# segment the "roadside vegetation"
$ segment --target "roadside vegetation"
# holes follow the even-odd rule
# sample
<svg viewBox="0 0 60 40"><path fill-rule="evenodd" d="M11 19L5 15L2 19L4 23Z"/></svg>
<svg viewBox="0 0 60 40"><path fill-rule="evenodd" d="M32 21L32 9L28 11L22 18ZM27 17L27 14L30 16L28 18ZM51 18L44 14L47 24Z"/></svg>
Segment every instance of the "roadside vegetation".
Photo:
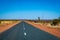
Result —
<svg viewBox="0 0 60 40"><path fill-rule="evenodd" d="M50 28L60 28L60 16L58 19L48 20L41 20L39 16L38 19L39 20L30 20L28 21L33 22L37 24L40 24L48 26Z"/></svg>
<svg viewBox="0 0 60 40"><path fill-rule="evenodd" d="M18 22L20 20L0 20L0 27L6 25L12 24Z"/></svg>

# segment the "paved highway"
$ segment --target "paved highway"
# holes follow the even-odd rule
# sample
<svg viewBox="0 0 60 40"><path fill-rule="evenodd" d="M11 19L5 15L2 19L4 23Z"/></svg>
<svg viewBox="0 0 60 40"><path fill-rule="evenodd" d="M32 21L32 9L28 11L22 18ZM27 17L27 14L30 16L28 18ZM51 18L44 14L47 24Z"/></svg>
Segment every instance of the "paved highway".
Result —
<svg viewBox="0 0 60 40"><path fill-rule="evenodd" d="M0 34L0 40L60 40L60 38L57 38L57 37L50 34L46 32L36 28L33 26L25 22L22 22L18 24L9 29L4 32Z"/></svg>

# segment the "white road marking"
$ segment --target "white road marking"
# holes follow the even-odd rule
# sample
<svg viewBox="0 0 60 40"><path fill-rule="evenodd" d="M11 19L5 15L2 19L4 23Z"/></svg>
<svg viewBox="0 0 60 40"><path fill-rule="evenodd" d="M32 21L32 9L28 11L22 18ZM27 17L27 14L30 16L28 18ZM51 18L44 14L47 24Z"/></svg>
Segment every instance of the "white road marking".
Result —
<svg viewBox="0 0 60 40"><path fill-rule="evenodd" d="M26 32L24 34L26 37Z"/></svg>
<svg viewBox="0 0 60 40"><path fill-rule="evenodd" d="M24 22L23 24L23 28L25 31Z"/></svg>
<svg viewBox="0 0 60 40"><path fill-rule="evenodd" d="M24 36L26 36L27 35L25 31L26 29L24 26L24 22L23 24Z"/></svg>

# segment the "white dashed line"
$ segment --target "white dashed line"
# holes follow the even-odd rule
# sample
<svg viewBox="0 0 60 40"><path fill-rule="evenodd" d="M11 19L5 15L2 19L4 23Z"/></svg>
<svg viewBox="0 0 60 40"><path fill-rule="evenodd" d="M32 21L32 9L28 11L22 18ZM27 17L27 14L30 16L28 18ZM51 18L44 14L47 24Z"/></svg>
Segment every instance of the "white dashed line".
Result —
<svg viewBox="0 0 60 40"><path fill-rule="evenodd" d="M24 22L23 24L24 36L26 36L26 31L25 33L26 28L24 26Z"/></svg>
<svg viewBox="0 0 60 40"><path fill-rule="evenodd" d="M26 37L26 32L24 34Z"/></svg>

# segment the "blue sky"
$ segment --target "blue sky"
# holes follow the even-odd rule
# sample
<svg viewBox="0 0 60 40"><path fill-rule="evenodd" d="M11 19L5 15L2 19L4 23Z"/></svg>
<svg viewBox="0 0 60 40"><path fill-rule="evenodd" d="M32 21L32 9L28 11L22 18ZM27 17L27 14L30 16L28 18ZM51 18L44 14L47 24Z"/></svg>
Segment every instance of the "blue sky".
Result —
<svg viewBox="0 0 60 40"><path fill-rule="evenodd" d="M54 19L60 17L60 0L0 0L0 19L37 19L37 17L40 17L42 19Z"/></svg>

